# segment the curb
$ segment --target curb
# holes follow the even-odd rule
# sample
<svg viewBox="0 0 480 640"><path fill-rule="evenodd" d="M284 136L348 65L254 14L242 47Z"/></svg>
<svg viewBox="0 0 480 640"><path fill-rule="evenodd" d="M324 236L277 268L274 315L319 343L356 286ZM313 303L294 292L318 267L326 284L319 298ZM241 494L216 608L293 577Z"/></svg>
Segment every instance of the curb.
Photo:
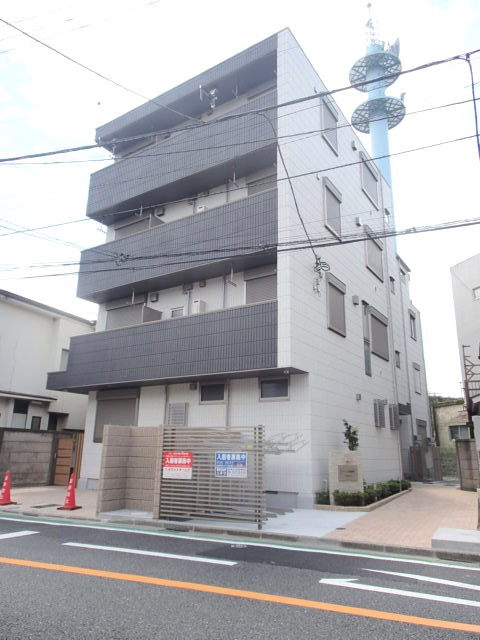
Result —
<svg viewBox="0 0 480 640"><path fill-rule="evenodd" d="M325 510L341 512L370 512L408 493L412 491L412 487L402 491L370 504L371 505L357 507L351 506L329 505L315 504L313 508L316 510Z"/></svg>
<svg viewBox="0 0 480 640"><path fill-rule="evenodd" d="M79 515L70 515L60 512L55 516L50 516L28 510L22 511L11 511L0 508L0 520L2 514L13 516L25 516L48 520L82 521L91 524L97 523L101 524L124 525L146 529L177 533L212 534L220 537L227 536L242 541L246 539L253 539L265 542L293 544L326 549L365 552L369 552L390 555L394 554L408 557L427 558L456 562L480 564L480 554L464 553L460 551L444 551L430 548L414 547L408 547L347 541L340 541L326 537L318 537L259 531L249 531L227 527L222 527L203 525L191 525L162 520L153 520L122 518L83 518Z"/></svg>

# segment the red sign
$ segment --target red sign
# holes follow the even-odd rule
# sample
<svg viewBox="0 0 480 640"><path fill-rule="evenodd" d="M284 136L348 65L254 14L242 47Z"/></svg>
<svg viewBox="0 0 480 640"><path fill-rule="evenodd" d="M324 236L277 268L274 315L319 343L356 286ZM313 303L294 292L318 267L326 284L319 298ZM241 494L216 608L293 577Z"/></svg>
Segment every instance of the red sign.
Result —
<svg viewBox="0 0 480 640"><path fill-rule="evenodd" d="M192 479L193 457L192 452L178 451L164 451L163 456L163 468L162 477L169 479Z"/></svg>

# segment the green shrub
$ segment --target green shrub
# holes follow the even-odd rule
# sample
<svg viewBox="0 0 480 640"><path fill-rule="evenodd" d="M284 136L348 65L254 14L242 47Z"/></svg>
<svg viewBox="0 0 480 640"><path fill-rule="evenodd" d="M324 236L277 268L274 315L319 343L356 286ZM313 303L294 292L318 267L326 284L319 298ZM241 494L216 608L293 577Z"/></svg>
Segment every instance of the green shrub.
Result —
<svg viewBox="0 0 480 640"><path fill-rule="evenodd" d="M315 495L315 504L329 505L330 503L330 496L328 491L317 491Z"/></svg>
<svg viewBox="0 0 480 640"><path fill-rule="evenodd" d="M376 488L374 484L366 485L365 483L364 488L364 504L367 505L371 504L377 501L378 497Z"/></svg>
<svg viewBox="0 0 480 640"><path fill-rule="evenodd" d="M363 506L364 500L364 492L352 492L335 490L334 495L335 504L341 506Z"/></svg>

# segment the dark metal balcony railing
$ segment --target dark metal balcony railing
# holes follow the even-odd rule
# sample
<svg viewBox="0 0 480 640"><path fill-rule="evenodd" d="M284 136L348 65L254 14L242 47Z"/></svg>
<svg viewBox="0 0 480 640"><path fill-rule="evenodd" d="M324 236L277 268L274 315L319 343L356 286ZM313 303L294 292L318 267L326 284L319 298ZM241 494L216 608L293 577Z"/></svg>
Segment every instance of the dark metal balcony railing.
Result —
<svg viewBox="0 0 480 640"><path fill-rule="evenodd" d="M277 242L277 191L271 190L240 200L130 236L82 252L77 295L88 300L99 302L131 295L132 288L138 293L179 285L190 279L205 279L225 274L225 260L235 268L241 269L271 261L271 256L261 248ZM195 254L182 256L197 250L206 251L196 258ZM125 261L107 256L131 256Z"/></svg>
<svg viewBox="0 0 480 640"><path fill-rule="evenodd" d="M85 392L91 389L132 384L151 384L225 373L271 369L277 367L277 301L271 301L218 311L79 336L71 338L68 370L48 374L47 388L51 389Z"/></svg>

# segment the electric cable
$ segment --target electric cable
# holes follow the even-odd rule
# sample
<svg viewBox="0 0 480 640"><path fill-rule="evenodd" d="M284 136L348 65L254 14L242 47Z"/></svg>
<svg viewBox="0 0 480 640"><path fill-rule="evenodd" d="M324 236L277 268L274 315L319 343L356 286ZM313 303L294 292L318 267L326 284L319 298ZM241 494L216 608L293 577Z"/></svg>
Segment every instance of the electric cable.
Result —
<svg viewBox="0 0 480 640"><path fill-rule="evenodd" d="M194 124L184 128L183 130L189 130L251 115L255 115L259 113L318 99L354 88L398 76L419 71L442 64L461 59L466 56L480 52L480 48L475 50L439 60L433 61L402 71L398 74L389 74L372 79L368 81L362 81L358 83L341 87L328 91L319 92L312 95L288 101L268 107L248 111L238 114L227 114L223 117L206 121L197 121L201 124ZM33 154L4 158L0 158L0 162L11 162L15 160L20 160L79 151L101 147L108 142L111 143L122 141L122 139L117 140L105 141L101 144L83 145L79 147L75 147ZM171 109L165 105L160 104L143 96L140 97L154 103L162 108ZM148 137L153 134L149 133L134 137L137 139ZM179 128L170 130L164 130L164 133L179 131ZM17 28L12 25L1 18L0 21L5 23L14 28ZM88 67L86 68L97 75L101 75ZM106 77L101 76L110 82L116 82ZM195 120L184 114L178 114L184 117ZM64 53L54 51L68 58ZM75 64L83 65L72 59ZM125 140L131 140L135 138L130 137ZM41 42L40 43L48 47L50 46ZM34 38L28 34L24 34L29 37Z"/></svg>
<svg viewBox="0 0 480 640"><path fill-rule="evenodd" d="M23 30L2 18L0 18L0 21L12 28L44 47L59 55L74 64L116 86L127 92L154 104L157 106L167 110L183 118L197 122L203 122L203 121L178 111L169 106L160 103L153 99L148 98L139 92L135 91L82 63Z"/></svg>

